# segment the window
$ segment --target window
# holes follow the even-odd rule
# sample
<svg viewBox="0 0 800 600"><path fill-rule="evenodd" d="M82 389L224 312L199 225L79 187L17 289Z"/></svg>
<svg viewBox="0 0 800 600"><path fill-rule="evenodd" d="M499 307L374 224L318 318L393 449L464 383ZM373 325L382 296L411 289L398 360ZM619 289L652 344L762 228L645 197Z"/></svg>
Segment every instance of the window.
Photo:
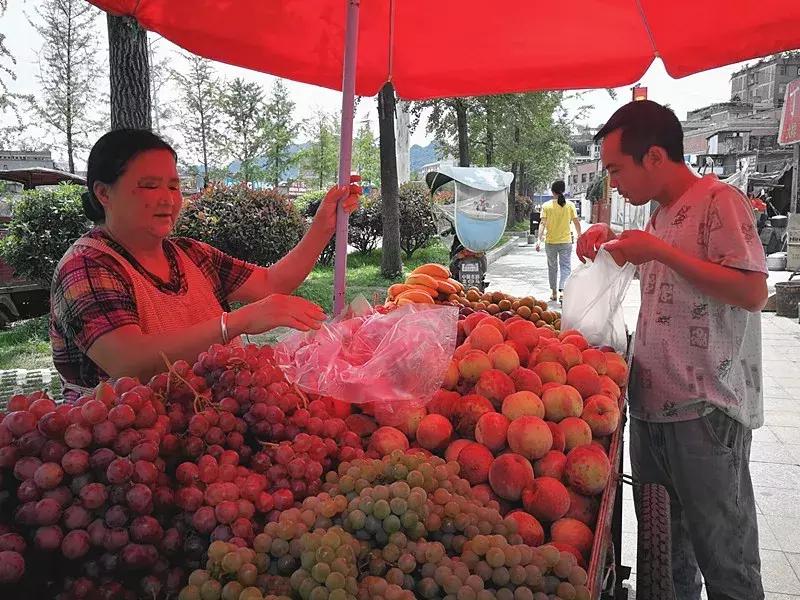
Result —
<svg viewBox="0 0 800 600"><path fill-rule="evenodd" d="M592 181L593 181L595 177L595 173L591 172L593 173L589 173L589 180Z"/></svg>
<svg viewBox="0 0 800 600"><path fill-rule="evenodd" d="M587 180L587 175L588 174L584 173L582 174L581 175L581 183L585 183Z"/></svg>
<svg viewBox="0 0 800 600"><path fill-rule="evenodd" d="M778 67L778 74L784 76L786 75L786 69L785 65L782 65Z"/></svg>

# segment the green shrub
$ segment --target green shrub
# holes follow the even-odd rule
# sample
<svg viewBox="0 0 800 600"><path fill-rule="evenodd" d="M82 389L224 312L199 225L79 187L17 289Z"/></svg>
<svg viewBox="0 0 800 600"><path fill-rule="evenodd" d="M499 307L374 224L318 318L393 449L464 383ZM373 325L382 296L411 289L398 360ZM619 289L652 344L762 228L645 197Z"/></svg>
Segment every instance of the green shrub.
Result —
<svg viewBox="0 0 800 600"><path fill-rule="evenodd" d="M207 243L233 256L264 266L272 264L287 254L301 240L306 228L305 220L285 195L271 190L254 190L242 185L234 186L215 185L207 188L187 202L182 215L176 227L175 235L190 237Z"/></svg>
<svg viewBox="0 0 800 600"><path fill-rule="evenodd" d="M92 227L82 211L81 194L87 189L83 186L62 184L58 186L25 191L12 207L12 217L6 237L0 243L0 253L5 261L15 269L17 275L49 287L57 264L71 244Z"/></svg>
<svg viewBox="0 0 800 600"><path fill-rule="evenodd" d="M362 197L360 207L350 215L349 224L349 244L355 247L361 254L370 252L376 248L378 240L382 235L383 227L381 208L380 202L376 201L373 197Z"/></svg>
<svg viewBox="0 0 800 600"><path fill-rule="evenodd" d="M400 245L407 258L411 258L416 250L424 247L436 236L437 232L429 191L425 184L418 182L409 182L400 187L399 207L400 211Z"/></svg>
<svg viewBox="0 0 800 600"><path fill-rule="evenodd" d="M294 199L293 204L300 214L304 216L309 216L315 213L319 203L325 196L328 190L313 190L303 194Z"/></svg>

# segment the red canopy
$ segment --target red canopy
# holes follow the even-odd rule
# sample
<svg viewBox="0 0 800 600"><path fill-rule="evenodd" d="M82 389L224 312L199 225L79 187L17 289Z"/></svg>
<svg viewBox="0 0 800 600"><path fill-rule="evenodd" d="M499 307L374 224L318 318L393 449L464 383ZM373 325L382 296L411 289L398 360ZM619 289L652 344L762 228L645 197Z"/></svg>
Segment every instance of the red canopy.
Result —
<svg viewBox="0 0 800 600"><path fill-rule="evenodd" d="M725 1L665 0L361 0L356 85L357 95L372 96L390 79L400 96L407 99L490 94L536 90L617 87L638 81L655 58L660 56L674 78L800 46L800 3L796 0ZM328 88L341 89L345 34L345 0L90 0L107 12L134 16L140 24L192 52L208 58Z"/></svg>

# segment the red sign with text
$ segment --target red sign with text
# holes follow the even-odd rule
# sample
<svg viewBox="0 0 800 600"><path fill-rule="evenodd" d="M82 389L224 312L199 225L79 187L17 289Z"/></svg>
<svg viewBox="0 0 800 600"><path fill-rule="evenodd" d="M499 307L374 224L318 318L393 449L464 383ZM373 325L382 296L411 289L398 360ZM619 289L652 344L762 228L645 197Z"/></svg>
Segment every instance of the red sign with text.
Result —
<svg viewBox="0 0 800 600"><path fill-rule="evenodd" d="M787 145L800 143L800 79L793 81L787 85L778 139L779 145Z"/></svg>

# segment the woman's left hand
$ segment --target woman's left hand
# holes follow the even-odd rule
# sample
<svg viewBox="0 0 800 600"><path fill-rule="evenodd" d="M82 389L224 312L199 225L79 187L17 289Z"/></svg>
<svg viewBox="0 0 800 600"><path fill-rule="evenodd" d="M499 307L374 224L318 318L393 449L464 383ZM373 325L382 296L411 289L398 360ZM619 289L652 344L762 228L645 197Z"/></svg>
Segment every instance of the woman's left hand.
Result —
<svg viewBox="0 0 800 600"><path fill-rule="evenodd" d="M336 225L337 207L341 204L346 214L348 215L357 209L359 205L359 199L362 193L362 188L356 183L352 183L348 186L337 186L331 187L320 205L314 218L313 225L321 229L330 236L335 231Z"/></svg>

